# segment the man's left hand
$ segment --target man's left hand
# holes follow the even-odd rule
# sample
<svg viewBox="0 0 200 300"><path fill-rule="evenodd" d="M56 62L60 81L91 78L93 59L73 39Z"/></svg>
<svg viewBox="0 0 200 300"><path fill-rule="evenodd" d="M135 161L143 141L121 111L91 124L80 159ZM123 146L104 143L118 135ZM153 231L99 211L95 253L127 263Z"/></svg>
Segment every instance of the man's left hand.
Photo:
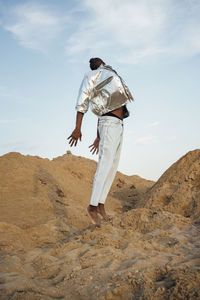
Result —
<svg viewBox="0 0 200 300"><path fill-rule="evenodd" d="M94 141L94 143L88 147L91 148L90 151L90 153L91 151L94 156L94 154L98 154L99 150L99 145L100 139L97 137Z"/></svg>

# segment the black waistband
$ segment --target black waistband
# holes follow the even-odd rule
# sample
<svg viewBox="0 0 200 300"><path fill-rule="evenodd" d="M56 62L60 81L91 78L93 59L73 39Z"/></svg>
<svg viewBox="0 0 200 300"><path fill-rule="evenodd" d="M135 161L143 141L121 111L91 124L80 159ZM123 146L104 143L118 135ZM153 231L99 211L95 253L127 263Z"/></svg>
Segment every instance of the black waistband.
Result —
<svg viewBox="0 0 200 300"><path fill-rule="evenodd" d="M108 113L101 115L104 116L110 116L115 117L121 120L124 120L122 119L118 116L112 113L113 112L108 112Z"/></svg>

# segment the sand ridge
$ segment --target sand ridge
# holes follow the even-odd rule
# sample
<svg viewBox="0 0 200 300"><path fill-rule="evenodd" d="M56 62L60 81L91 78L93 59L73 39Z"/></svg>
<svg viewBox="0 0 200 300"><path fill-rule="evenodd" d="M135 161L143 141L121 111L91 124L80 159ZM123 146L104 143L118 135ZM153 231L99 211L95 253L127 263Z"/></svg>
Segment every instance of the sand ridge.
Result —
<svg viewBox="0 0 200 300"><path fill-rule="evenodd" d="M102 229L96 229L91 225L85 211L89 201L96 164L94 161L81 157L76 157L69 152L63 156L50 160L34 156L24 156L19 153L8 153L0 158L0 299L86 299L90 300L99 299L200 299L200 255L199 200L200 149L190 152L170 167L156 183L144 179L138 176L127 176L118 172L106 203L107 210L114 218L113 226L102 221Z"/></svg>

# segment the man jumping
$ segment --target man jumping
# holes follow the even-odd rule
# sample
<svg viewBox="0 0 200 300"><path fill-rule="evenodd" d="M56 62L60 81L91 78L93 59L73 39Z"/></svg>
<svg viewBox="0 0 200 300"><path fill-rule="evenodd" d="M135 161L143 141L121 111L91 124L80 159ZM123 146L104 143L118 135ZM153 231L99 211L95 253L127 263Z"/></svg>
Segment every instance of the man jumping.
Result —
<svg viewBox="0 0 200 300"><path fill-rule="evenodd" d="M104 204L110 189L116 173L119 161L122 144L123 134L123 119L129 116L129 114L126 105L129 101L134 101L133 97L124 81L111 66L105 64L103 60L99 58L90 58L90 65L91 71L85 75L81 84L76 106L77 113L76 122L76 126L73 132L68 138L70 146L76 146L78 141L82 137L81 128L83 116L87 112L90 103L92 112L98 115L97 136L92 145L90 146L92 154L99 154L98 164L94 179L90 204L87 208L87 213L94 225L100 228L100 220L98 216L98 212L102 216L105 221L111 222L111 220L105 211Z"/></svg>

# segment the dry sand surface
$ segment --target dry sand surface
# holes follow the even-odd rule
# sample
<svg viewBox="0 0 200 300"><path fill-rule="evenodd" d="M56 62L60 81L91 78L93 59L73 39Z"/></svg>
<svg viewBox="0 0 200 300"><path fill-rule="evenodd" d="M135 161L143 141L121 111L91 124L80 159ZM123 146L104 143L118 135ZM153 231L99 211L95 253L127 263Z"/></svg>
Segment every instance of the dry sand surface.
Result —
<svg viewBox="0 0 200 300"><path fill-rule="evenodd" d="M138 176L126 176L118 172L106 203L106 209L113 218L113 225L101 221L102 229L96 229L91 225L85 210L89 202L96 163L86 158L74 156L70 152L53 160L45 159L35 156L24 156L19 153L9 153L0 157L0 299L21 299L25 300L60 299L82 300L135 299L200 299L200 149L188 153L168 169L156 183L144 179Z"/></svg>

